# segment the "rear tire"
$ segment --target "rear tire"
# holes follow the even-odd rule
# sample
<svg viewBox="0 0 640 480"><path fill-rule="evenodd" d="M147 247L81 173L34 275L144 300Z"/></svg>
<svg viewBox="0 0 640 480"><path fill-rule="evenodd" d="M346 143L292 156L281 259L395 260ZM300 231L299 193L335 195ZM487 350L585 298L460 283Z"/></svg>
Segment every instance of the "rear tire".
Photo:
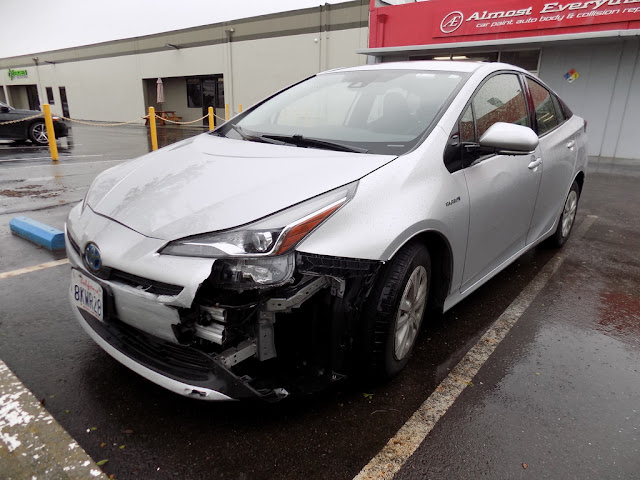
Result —
<svg viewBox="0 0 640 480"><path fill-rule="evenodd" d="M369 380L386 380L396 375L405 367L414 348L427 304L431 279L431 263L429 253L426 247L416 242L408 244L386 265L375 285L363 313L365 325L362 365L363 372Z"/></svg>
<svg viewBox="0 0 640 480"><path fill-rule="evenodd" d="M576 181L574 181L566 199L560 217L557 228L553 235L548 239L547 244L553 248L559 248L563 246L568 239L575 221L578 205L580 193L579 187Z"/></svg>
<svg viewBox="0 0 640 480"><path fill-rule="evenodd" d="M48 145L48 139L46 130L45 123L40 121L30 124L28 132L29 138L34 144L41 145Z"/></svg>

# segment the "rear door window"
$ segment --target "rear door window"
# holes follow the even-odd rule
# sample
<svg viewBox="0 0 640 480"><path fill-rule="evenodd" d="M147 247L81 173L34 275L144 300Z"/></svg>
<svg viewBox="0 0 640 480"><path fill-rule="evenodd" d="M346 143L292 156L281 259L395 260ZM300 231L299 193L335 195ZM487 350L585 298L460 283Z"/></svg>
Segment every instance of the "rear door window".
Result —
<svg viewBox="0 0 640 480"><path fill-rule="evenodd" d="M527 76L528 85L533 100L535 111L535 116L537 131L539 136L543 135L557 126L560 122L555 108L552 94L544 87Z"/></svg>

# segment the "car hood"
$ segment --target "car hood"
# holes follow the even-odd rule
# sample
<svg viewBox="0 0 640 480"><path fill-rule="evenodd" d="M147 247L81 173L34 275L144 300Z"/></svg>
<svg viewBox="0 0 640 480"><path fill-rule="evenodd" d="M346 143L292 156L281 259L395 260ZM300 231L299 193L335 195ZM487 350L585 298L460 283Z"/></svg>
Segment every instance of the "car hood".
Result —
<svg viewBox="0 0 640 480"><path fill-rule="evenodd" d="M87 197L87 204L97 213L112 219L146 236L169 240L202 233L227 229L251 222L310 198L359 179L392 160L396 156L349 153L275 145L223 138L204 133L108 170L96 178Z"/></svg>
<svg viewBox="0 0 640 480"><path fill-rule="evenodd" d="M43 114L42 113L41 111L30 110L20 109L11 109L9 113L15 114L19 114L25 116L31 116L39 114Z"/></svg>

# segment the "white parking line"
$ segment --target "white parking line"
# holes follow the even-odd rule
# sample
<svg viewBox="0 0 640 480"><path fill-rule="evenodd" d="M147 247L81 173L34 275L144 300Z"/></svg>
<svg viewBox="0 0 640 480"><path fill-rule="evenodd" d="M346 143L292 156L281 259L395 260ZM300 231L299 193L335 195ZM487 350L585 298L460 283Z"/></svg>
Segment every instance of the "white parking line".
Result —
<svg viewBox="0 0 640 480"><path fill-rule="evenodd" d="M107 480L107 476L79 445L45 409L35 396L24 386L6 364L0 360L0 466L3 479L19 478L24 479L49 478L63 478L71 480L101 479Z"/></svg>
<svg viewBox="0 0 640 480"><path fill-rule="evenodd" d="M403 465L417 449L439 420L453 404L458 397L471 381L490 356L568 256L570 252L566 250L553 257L524 289L473 347L467 353L435 390L374 458L361 470L354 480L382 479L392 479ZM598 217L589 215L575 232L574 237L582 237Z"/></svg>
<svg viewBox="0 0 640 480"><path fill-rule="evenodd" d="M0 280L7 278L14 277L20 275L54 267L67 264L70 262L67 258L59 260L45 263L34 266L24 268L6 272L0 274Z"/></svg>
<svg viewBox="0 0 640 480"><path fill-rule="evenodd" d="M0 160L1 163L10 162L14 162L28 160L51 160L50 155L45 157L28 157L24 158L4 159ZM87 155L60 156L59 160L64 160L74 158L99 157L105 156L102 154L85 154Z"/></svg>
<svg viewBox="0 0 640 480"><path fill-rule="evenodd" d="M20 165L7 167L3 167L3 169L16 169L37 168L41 169L46 166L65 167L65 166L74 167L82 165L86 165L101 164L113 162L125 162L131 159L113 159L111 160L106 160L95 162L91 162L71 163L67 164L61 163L57 164L45 165L40 164L38 165L23 165L25 166Z"/></svg>

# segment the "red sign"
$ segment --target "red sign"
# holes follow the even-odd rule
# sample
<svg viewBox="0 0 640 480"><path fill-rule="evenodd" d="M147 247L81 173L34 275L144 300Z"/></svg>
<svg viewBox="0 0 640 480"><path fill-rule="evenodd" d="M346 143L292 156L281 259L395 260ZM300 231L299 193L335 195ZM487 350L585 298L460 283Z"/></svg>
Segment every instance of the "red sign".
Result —
<svg viewBox="0 0 640 480"><path fill-rule="evenodd" d="M485 0L481 2L460 0L435 0L375 8L375 0L372 0L370 30L370 47L380 47L445 43L490 39L499 39L619 29L640 28L640 0L591 0L578 2L569 0L552 1L544 0Z"/></svg>

